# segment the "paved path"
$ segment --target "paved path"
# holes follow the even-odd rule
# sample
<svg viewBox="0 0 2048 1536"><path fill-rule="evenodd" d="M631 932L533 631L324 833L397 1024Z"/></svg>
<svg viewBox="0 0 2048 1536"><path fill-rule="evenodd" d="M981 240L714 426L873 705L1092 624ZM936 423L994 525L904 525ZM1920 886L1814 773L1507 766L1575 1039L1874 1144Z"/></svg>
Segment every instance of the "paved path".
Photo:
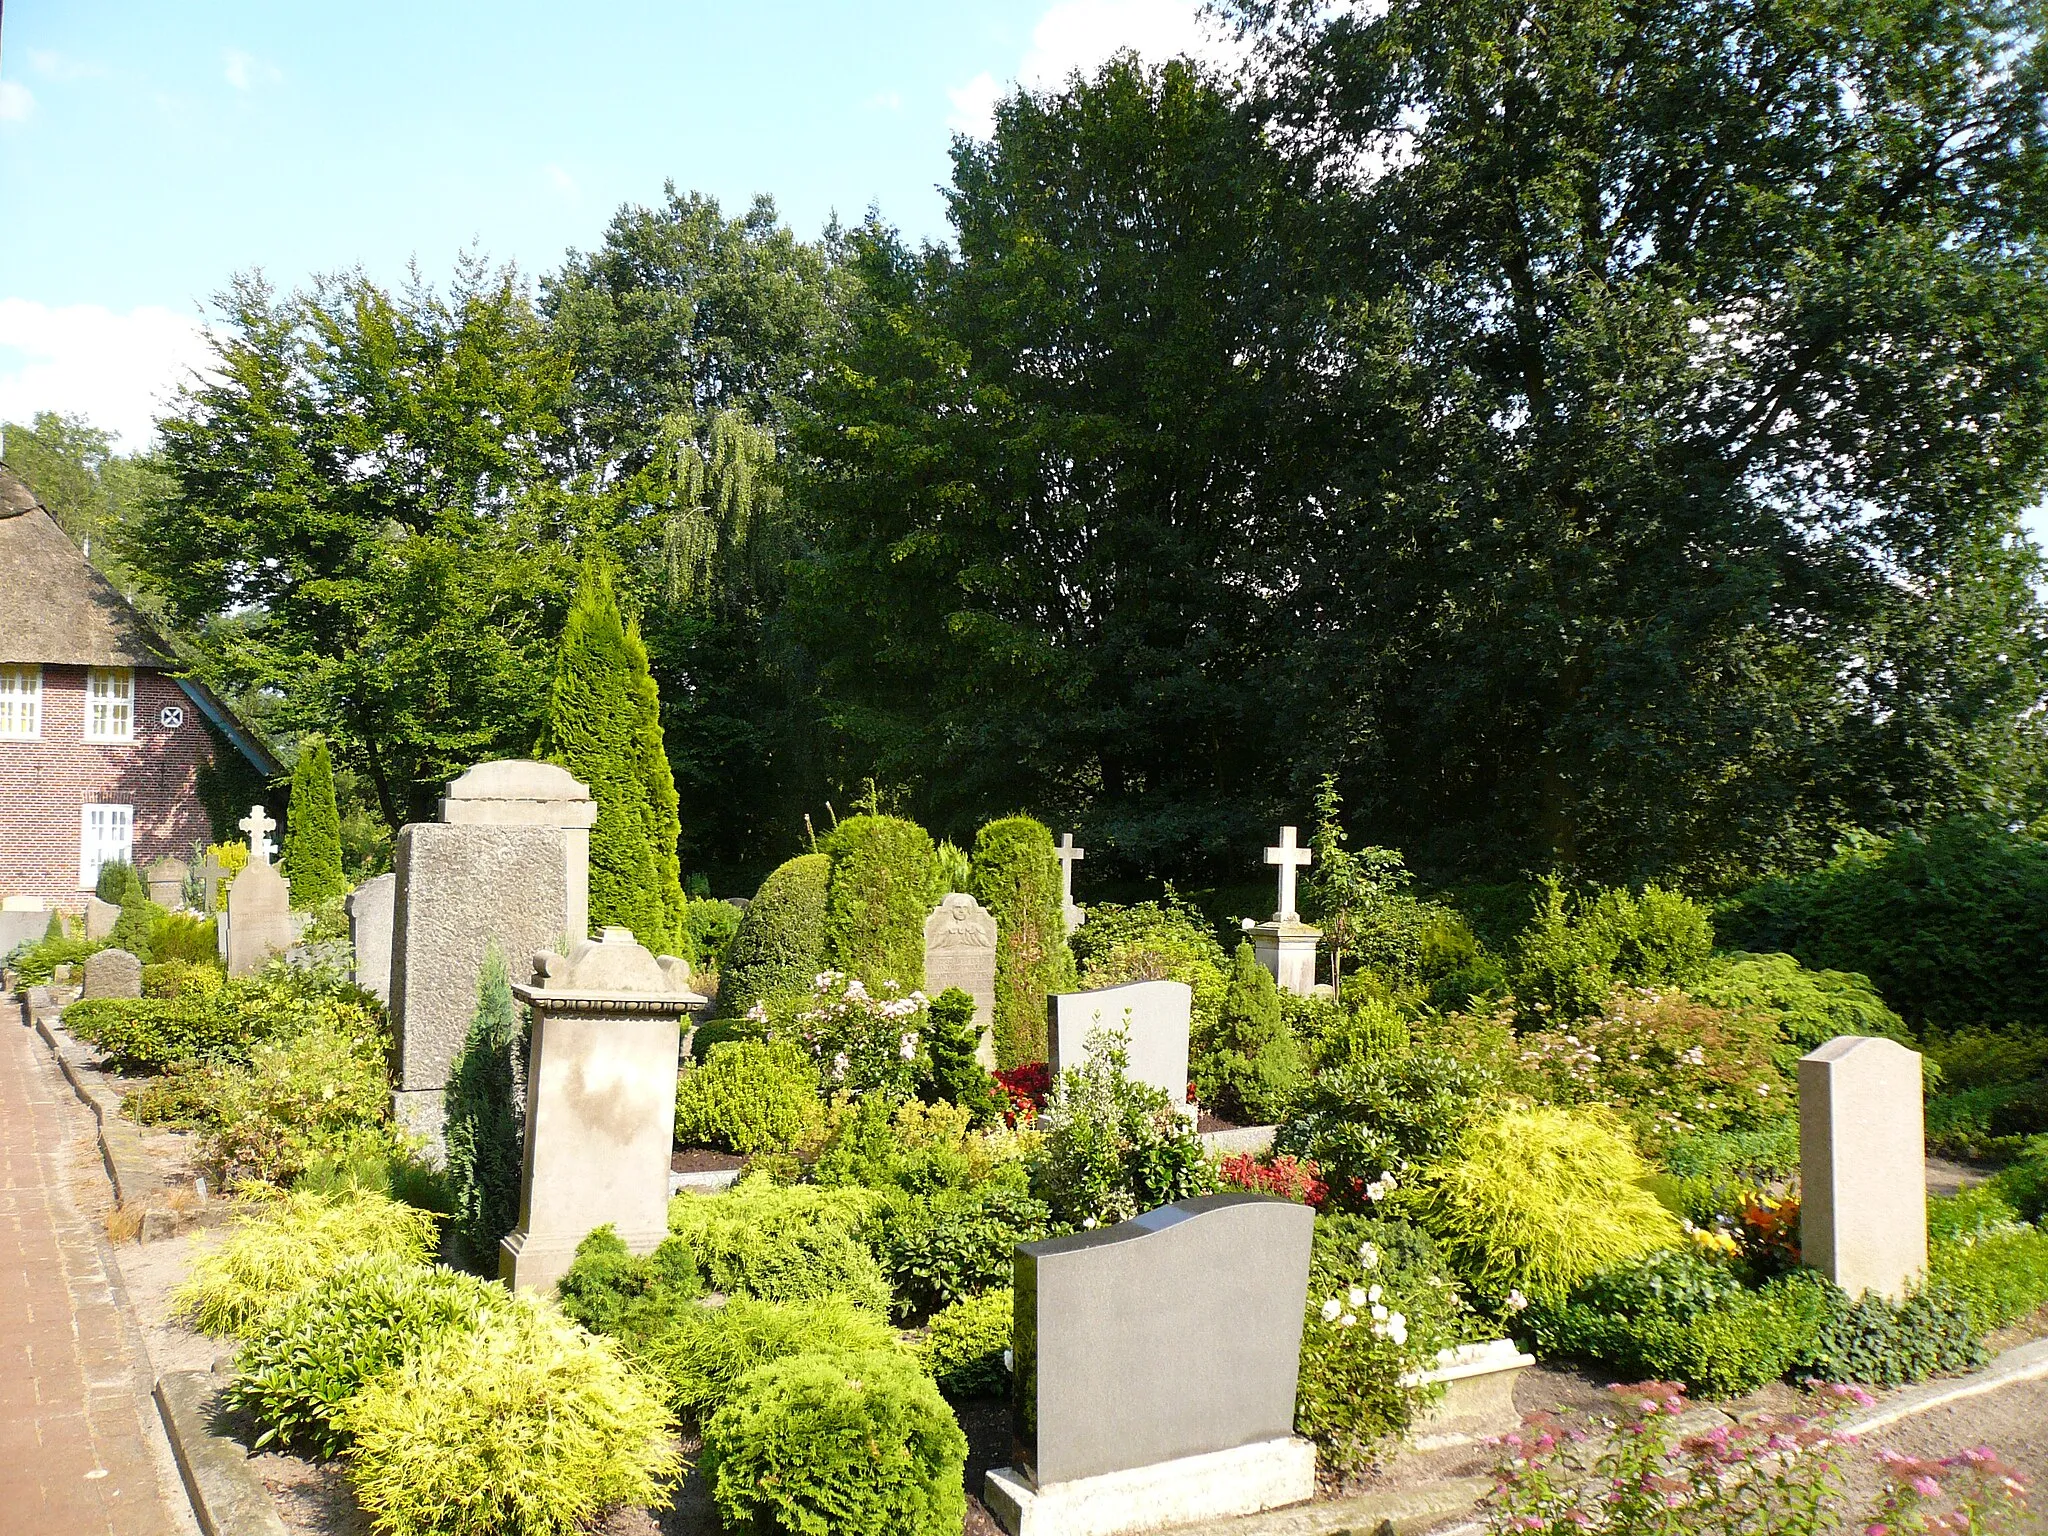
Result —
<svg viewBox="0 0 2048 1536"><path fill-rule="evenodd" d="M117 1303L96 1210L87 1208L84 1158L90 1122L14 1005L0 1002L0 1532L58 1536L172 1536L192 1528L181 1488L164 1486L160 1471L161 1430L149 1399L140 1345Z"/></svg>

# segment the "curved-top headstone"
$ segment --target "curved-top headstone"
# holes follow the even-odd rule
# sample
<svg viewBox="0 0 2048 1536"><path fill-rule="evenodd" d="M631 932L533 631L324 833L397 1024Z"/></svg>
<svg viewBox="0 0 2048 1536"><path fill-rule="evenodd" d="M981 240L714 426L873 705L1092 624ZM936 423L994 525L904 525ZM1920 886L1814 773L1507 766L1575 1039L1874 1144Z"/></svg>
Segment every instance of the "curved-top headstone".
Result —
<svg viewBox="0 0 2048 1536"><path fill-rule="evenodd" d="M108 938L119 919L122 909L118 904L105 901L92 894L85 900L85 935L90 941Z"/></svg>
<svg viewBox="0 0 2048 1536"><path fill-rule="evenodd" d="M1187 1107L1192 989L1182 982L1164 980L1139 982L1052 996L1047 999L1049 1064L1054 1077L1087 1059L1090 1039L1099 1031L1121 1032L1126 1036L1127 1077L1160 1088L1176 1106Z"/></svg>
<svg viewBox="0 0 2048 1536"><path fill-rule="evenodd" d="M141 961L133 953L118 949L105 949L88 956L83 965L83 998L138 998L142 995L141 980Z"/></svg>
<svg viewBox="0 0 2048 1536"><path fill-rule="evenodd" d="M349 920L356 983L388 1005L390 1001L391 958L396 876L387 872L364 882L348 895L344 904Z"/></svg>
<svg viewBox="0 0 2048 1536"><path fill-rule="evenodd" d="M226 962L229 976L245 976L259 971L274 956L289 950L296 939L289 902L289 883L276 867L253 856L230 887L227 902Z"/></svg>
<svg viewBox="0 0 2048 1536"><path fill-rule="evenodd" d="M998 927L996 919L969 894L951 893L928 916L924 926L926 978L924 992L932 998L951 986L970 993L975 1003L974 1019L978 1035L977 1054L984 1066L994 1067L993 1016Z"/></svg>

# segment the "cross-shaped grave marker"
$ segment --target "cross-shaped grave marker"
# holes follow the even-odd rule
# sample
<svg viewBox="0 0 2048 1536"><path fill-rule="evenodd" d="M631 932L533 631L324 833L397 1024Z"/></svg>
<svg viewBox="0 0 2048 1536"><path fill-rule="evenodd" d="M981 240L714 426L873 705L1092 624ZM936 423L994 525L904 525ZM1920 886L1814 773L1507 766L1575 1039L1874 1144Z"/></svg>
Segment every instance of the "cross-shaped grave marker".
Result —
<svg viewBox="0 0 2048 1536"><path fill-rule="evenodd" d="M1072 888L1073 864L1085 858L1085 850L1075 845L1073 833L1063 834L1056 854L1062 867L1062 897L1064 906L1071 909L1074 905Z"/></svg>
<svg viewBox="0 0 2048 1536"><path fill-rule="evenodd" d="M1275 921L1294 922L1299 920L1296 904L1296 872L1312 863L1312 852L1308 849L1297 846L1295 826L1282 826L1279 846L1264 849L1264 857L1266 864L1278 866L1278 909L1275 914Z"/></svg>
<svg viewBox="0 0 2048 1536"><path fill-rule="evenodd" d="M267 834L276 828L277 824L267 813L261 805L252 807L249 815L237 824L248 836L251 859L268 865L272 848Z"/></svg>

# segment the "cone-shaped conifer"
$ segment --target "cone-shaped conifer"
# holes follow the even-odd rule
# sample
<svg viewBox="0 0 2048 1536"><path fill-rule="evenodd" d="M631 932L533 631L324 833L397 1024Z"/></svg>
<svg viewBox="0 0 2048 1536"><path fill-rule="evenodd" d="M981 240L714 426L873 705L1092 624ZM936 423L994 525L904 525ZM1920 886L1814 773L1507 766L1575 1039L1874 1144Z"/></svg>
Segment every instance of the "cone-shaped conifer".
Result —
<svg viewBox="0 0 2048 1536"><path fill-rule="evenodd" d="M280 869L290 884L291 906L310 911L338 898L348 889L342 868L339 820L329 751L323 739L313 736L304 743L294 767Z"/></svg>

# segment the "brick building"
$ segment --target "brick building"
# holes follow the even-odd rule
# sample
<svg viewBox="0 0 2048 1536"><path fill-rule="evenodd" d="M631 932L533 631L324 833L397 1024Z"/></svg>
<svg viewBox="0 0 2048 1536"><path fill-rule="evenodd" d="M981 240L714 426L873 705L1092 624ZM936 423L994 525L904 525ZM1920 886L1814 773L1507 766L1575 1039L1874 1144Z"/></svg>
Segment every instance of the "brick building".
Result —
<svg viewBox="0 0 2048 1536"><path fill-rule="evenodd" d="M79 911L104 861L123 858L143 867L164 854L187 858L211 833L197 790L197 772L215 755L215 731L267 776L279 767L253 736L203 685L174 676L175 663L161 638L89 561L19 479L0 467L0 896L31 895L63 910Z"/></svg>

